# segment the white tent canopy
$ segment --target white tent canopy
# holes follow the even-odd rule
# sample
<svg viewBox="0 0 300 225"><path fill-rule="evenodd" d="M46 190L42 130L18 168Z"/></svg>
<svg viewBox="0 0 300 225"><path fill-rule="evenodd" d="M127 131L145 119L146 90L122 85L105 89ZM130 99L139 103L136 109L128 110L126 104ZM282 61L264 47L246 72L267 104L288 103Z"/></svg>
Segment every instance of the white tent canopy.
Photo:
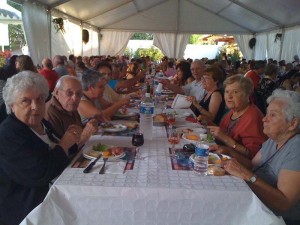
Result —
<svg viewBox="0 0 300 225"><path fill-rule="evenodd" d="M156 37L163 47L166 46L174 48L171 52L169 49L162 49L165 53L170 52L170 57L182 57L180 47L185 49L186 39L182 34L193 34L197 33L210 34L231 34L235 35L244 55L249 59L254 57L258 59L265 58L266 53L271 56L277 59L285 57L288 61L293 54L297 54L300 50L299 38L289 36L295 34L299 36L300 15L298 12L300 8L300 0L294 0L186 0L84 0L41 0L37 1L31 0L26 0L23 5L29 5L24 7L24 11L29 10L34 5L39 5L59 14L61 18L76 20L79 26L91 26L95 31L106 32L101 41L108 43L106 39L118 34L118 32L122 32L126 37L115 45L111 43L112 48L100 48L100 54L110 54L121 51L127 43L128 35L130 36L135 32L149 32L157 34ZM248 40L254 36L257 38L257 45L260 47L255 47L253 51L248 47ZM273 44L277 33L282 34L282 38L278 42L278 46L274 49L270 48ZM164 41L167 35L170 35L167 42ZM44 9L44 15L49 15ZM120 49L113 49L117 45ZM287 39L290 43L284 43ZM30 17L35 17L31 13ZM49 44L53 46L54 42ZM112 38L116 41L117 38Z"/></svg>

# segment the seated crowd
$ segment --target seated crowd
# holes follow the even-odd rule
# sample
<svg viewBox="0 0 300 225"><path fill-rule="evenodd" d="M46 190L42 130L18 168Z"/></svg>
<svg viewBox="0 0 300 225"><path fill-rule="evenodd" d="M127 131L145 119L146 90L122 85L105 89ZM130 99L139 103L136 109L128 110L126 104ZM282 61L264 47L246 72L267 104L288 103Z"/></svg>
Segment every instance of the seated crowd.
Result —
<svg viewBox="0 0 300 225"><path fill-rule="evenodd" d="M281 215L288 225L300 224L300 152L297 147L300 143L300 71L299 57L294 57L295 61L287 65L284 60L278 63L270 58L267 62L259 60L243 61L231 66L227 59L220 62L206 60L174 60L165 56L160 65L154 65L149 56L129 61L126 57L95 56L89 57L62 56L58 55L52 59L46 58L42 60L42 68L36 67L29 56L12 56L7 66L0 69L0 137L1 141L0 154L0 192L0 224L19 224L25 216L45 198L49 188L49 183L63 171L72 158L97 130L100 122L110 121L116 113L126 110L132 96L141 96L140 85L142 85L146 74L155 68L157 72L162 71L167 78L160 81L164 87L178 94L186 95L187 100L192 103L191 108L197 118L215 138L216 144L210 146L210 150L229 155L234 159L225 163L224 168L230 174L245 180L256 195L277 215Z"/></svg>

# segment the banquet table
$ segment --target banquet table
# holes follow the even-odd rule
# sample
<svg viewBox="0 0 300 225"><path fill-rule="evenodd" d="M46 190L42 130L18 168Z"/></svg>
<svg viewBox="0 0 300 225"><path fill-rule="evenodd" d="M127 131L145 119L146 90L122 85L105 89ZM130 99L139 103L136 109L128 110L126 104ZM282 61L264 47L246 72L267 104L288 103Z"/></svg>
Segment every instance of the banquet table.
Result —
<svg viewBox="0 0 300 225"><path fill-rule="evenodd" d="M191 171L173 170L169 153L169 146L165 127L154 126L153 131L153 141L147 141L140 149L140 160L135 160L133 169L119 174L106 174L102 175L95 171L85 174L82 168L73 168L69 166L59 177L51 188L45 200L26 217L21 224L26 225L40 224L47 225L59 224L70 225L78 224L141 225L167 225L171 224L186 225L190 224L213 225L272 225L278 225L285 224L281 218L274 215L257 197L243 180L229 175L223 176L200 176ZM90 146L100 141L106 144L127 147L131 147L131 137L109 136L94 135L86 145ZM181 141L180 146L186 143Z"/></svg>

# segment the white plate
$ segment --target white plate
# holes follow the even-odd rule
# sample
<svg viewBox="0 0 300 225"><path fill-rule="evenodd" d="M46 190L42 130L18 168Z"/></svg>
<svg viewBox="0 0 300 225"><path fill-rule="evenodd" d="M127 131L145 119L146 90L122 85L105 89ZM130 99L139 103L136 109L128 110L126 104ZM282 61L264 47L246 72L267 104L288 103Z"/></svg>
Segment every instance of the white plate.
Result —
<svg viewBox="0 0 300 225"><path fill-rule="evenodd" d="M135 116L138 114L134 112L128 112L124 114L118 113L114 114L114 117L122 118L126 118L130 117Z"/></svg>
<svg viewBox="0 0 300 225"><path fill-rule="evenodd" d="M83 156L88 159L92 160L96 158L100 153L100 151L95 151L91 148L93 148L93 146L89 146L91 147L88 147L84 149L83 150ZM108 157L110 161L111 160L114 160L119 159L125 156L127 154L124 152L122 153L121 154L116 156L112 156ZM91 154L92 152L92 156Z"/></svg>
<svg viewBox="0 0 300 225"><path fill-rule="evenodd" d="M209 157L216 157L217 159L221 159L220 158L217 154L210 152L209 155ZM194 160L195 154L192 154L190 157L190 161L194 163ZM227 155L222 154L220 154L224 157L222 158L231 159L231 157ZM221 165L219 164L210 164L210 163L207 165Z"/></svg>
<svg viewBox="0 0 300 225"><path fill-rule="evenodd" d="M188 142L190 143L197 144L201 141L200 138L199 134L191 133L187 133L189 134L184 134L182 135L182 139L183 139ZM187 138L186 135L192 135L190 134L195 135L199 138L196 142L196 140L192 140Z"/></svg>
<svg viewBox="0 0 300 225"><path fill-rule="evenodd" d="M177 131L184 133L184 134L189 133L203 134L207 132L206 129L202 128L188 127L181 127L176 129L179 130Z"/></svg>
<svg viewBox="0 0 300 225"><path fill-rule="evenodd" d="M105 128L104 128L100 126L100 129L107 132L118 132L125 131L127 128L127 126L120 124L113 124L113 127Z"/></svg>

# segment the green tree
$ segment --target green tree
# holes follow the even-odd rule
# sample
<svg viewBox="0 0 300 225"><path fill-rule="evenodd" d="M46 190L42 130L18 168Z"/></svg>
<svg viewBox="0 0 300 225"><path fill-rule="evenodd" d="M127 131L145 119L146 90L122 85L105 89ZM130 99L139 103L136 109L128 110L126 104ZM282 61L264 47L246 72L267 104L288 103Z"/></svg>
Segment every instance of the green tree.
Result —
<svg viewBox="0 0 300 225"><path fill-rule="evenodd" d="M160 59L164 56L160 49L157 48L152 46L151 48L138 48L134 54L134 58L138 58L146 56L148 56L150 57L152 61L157 61L162 60Z"/></svg>
<svg viewBox="0 0 300 225"><path fill-rule="evenodd" d="M153 34L149 33L136 33L132 36L131 40L153 40Z"/></svg>
<svg viewBox="0 0 300 225"><path fill-rule="evenodd" d="M190 34L189 40L189 44L196 44L200 43L201 37L204 35L198 34L192 34L191 36Z"/></svg>
<svg viewBox="0 0 300 225"><path fill-rule="evenodd" d="M8 28L9 30L10 49L7 50L16 50L22 48L26 43L25 39L25 35L23 29L21 25L17 25L9 24ZM21 5L11 1L8 1L7 4L22 12L22 7Z"/></svg>

